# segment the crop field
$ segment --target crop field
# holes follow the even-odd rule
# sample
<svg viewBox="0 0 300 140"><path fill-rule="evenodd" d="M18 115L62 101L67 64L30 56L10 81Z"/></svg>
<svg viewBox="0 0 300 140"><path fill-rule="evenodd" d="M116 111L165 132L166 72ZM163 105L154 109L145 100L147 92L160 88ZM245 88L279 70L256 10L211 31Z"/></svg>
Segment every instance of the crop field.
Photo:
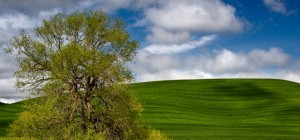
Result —
<svg viewBox="0 0 300 140"><path fill-rule="evenodd" d="M144 110L142 114L143 123L148 126L160 130L170 138L175 140L178 139L216 140L249 139L249 140L262 139L275 140L273 139L288 140L300 140L300 84L292 82L280 80L262 79L215 79L213 80L184 80L137 83L129 85L131 91L136 95L143 106ZM15 119L17 112L21 111L21 103L9 105L0 104L0 137L5 135L5 131L9 122Z"/></svg>

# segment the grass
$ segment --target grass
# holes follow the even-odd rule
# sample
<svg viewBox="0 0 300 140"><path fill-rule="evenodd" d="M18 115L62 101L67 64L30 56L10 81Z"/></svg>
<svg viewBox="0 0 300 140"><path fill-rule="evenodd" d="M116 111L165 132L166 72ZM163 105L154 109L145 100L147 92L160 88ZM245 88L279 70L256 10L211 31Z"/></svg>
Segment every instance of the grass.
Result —
<svg viewBox="0 0 300 140"><path fill-rule="evenodd" d="M286 139L293 140L300 139L300 84L281 80L251 79L222 79L218 80L197 80L175 81L165 81L142 83L137 83L130 86L144 106L143 121L147 125L160 130L172 139L227 139L247 139L251 140L258 139Z"/></svg>
<svg viewBox="0 0 300 140"><path fill-rule="evenodd" d="M5 136L6 132L7 127L8 128L9 123L16 119L17 118L17 114L22 110L21 103L10 104L6 104L0 103L0 138L1 140L1 136Z"/></svg>
<svg viewBox="0 0 300 140"><path fill-rule="evenodd" d="M217 80L191 80L165 81L130 84L131 91L138 97L144 108L142 115L144 124L157 129L166 134L169 138L176 139L198 139L222 140L247 139L252 140L256 139L281 140L296 140L300 139L300 84L281 80L255 79L221 79ZM0 137L4 135L5 129L9 122L16 118L16 113L21 110L20 103L9 105L0 105Z"/></svg>

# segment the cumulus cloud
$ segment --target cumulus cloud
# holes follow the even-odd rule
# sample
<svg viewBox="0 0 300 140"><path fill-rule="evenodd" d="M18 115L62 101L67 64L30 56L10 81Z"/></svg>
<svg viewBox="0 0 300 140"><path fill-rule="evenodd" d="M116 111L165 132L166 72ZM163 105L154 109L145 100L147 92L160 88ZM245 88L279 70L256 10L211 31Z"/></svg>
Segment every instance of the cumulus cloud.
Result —
<svg viewBox="0 0 300 140"><path fill-rule="evenodd" d="M36 23L35 20L33 20L28 16L22 13L17 13L13 14L8 14L0 15L0 28L5 29L3 30L7 30L9 28L16 29L21 27L24 28L32 28L34 27Z"/></svg>
<svg viewBox="0 0 300 140"><path fill-rule="evenodd" d="M185 42L190 39L191 36L189 32L185 31L174 31L176 32L167 31L161 28L154 27L152 28L151 29L151 34L150 34L145 38L149 41L153 43L162 44L173 44L171 43L179 44L183 42Z"/></svg>
<svg viewBox="0 0 300 140"><path fill-rule="evenodd" d="M144 10L145 16L145 21L150 24L150 33L147 37L148 41L152 43L182 43L188 41L192 35L192 34L201 32L204 33L229 32L238 32L242 31L244 27L244 22L240 18L235 15L235 8L231 6L226 4L219 0L165 0L165 1L158 3L157 6L151 7Z"/></svg>
<svg viewBox="0 0 300 140"><path fill-rule="evenodd" d="M271 10L275 12L276 12L287 15L288 13L289 15L289 13L283 1L284 0L263 0L264 4Z"/></svg>
<svg viewBox="0 0 300 140"><path fill-rule="evenodd" d="M1 52L0 54L0 80L3 79L9 78L13 77L13 73L16 68L16 64L14 60L12 55L3 55Z"/></svg>
<svg viewBox="0 0 300 140"><path fill-rule="evenodd" d="M18 3L11 1L3 3L8 7L15 7L9 9L14 9L18 12L24 13L30 15L34 15L31 13L38 13L41 11L50 11L54 9L63 9L63 11L72 11L72 9L82 10L89 9L101 9L107 12L113 12L119 9L129 9L138 11L142 13L139 17L139 21L145 21L146 25L149 29L151 33L147 36L147 40L152 43L160 44L173 43L179 44L190 40L194 33L205 32L238 32L244 29L244 23L240 18L235 15L235 8L229 5L224 3L220 0L166 0L162 1L152 0L94 0L84 1L74 0L66 2L57 0L46 2L43 1L29 0L33 2L22 2ZM33 3L34 6L29 7L28 3Z"/></svg>
<svg viewBox="0 0 300 140"><path fill-rule="evenodd" d="M87 1L82 1L78 2L84 7L91 9L100 9L106 12L111 13L112 13L119 9L125 9L140 10L146 8L150 6L155 5L158 3L160 3L160 1L154 0L89 0Z"/></svg>
<svg viewBox="0 0 300 140"><path fill-rule="evenodd" d="M290 67L288 67L284 69L282 69L276 73L276 77L282 79L286 79L292 81L294 81L300 83L300 60L298 59L299 60L295 60L289 63Z"/></svg>
<svg viewBox="0 0 300 140"><path fill-rule="evenodd" d="M0 28L0 56L1 54L2 49L1 51L1 49L5 46L6 46L12 36L15 35L16 31L17 30L10 29L6 30L2 28Z"/></svg>
<svg viewBox="0 0 300 140"><path fill-rule="evenodd" d="M235 53L226 49L221 49L223 50L216 51L213 55L212 57L207 57L203 59L206 61L202 62L204 67L202 68L205 69L207 71L218 73L233 73L241 71L247 72L249 71L253 71L255 68L255 66L249 65L249 62L247 57L243 54Z"/></svg>
<svg viewBox="0 0 300 140"><path fill-rule="evenodd" d="M18 98L24 98L30 95L23 93L18 93L14 87L14 83L15 79L13 78L6 78L4 79L0 79L0 98L4 98L8 99L13 98L11 99Z"/></svg>
<svg viewBox="0 0 300 140"><path fill-rule="evenodd" d="M61 11L62 10L56 9L52 9L54 10L46 11L40 11L36 16L32 16L24 14L25 13L16 12L8 13L0 15L0 34L1 36L0 41L0 45L8 45L8 43L11 37L17 34L20 28L22 28L26 30L27 31L32 31L33 28L40 24L43 19L47 19L52 15Z"/></svg>
<svg viewBox="0 0 300 140"><path fill-rule="evenodd" d="M278 48L270 48L269 50L265 50L255 49L251 51L246 53L238 52L234 52L226 49L216 50L209 53L204 53L200 55L185 55L165 54L151 53L145 50L138 53L138 56L135 64L132 65L133 70L137 73L137 81L169 80L174 79L191 79L214 78L255 78L259 77L272 78L281 78L296 81L300 81L300 78L289 76L295 74L295 71L287 72L283 72L286 68L290 61L290 56ZM276 72L272 73L268 72L269 69L272 69Z"/></svg>
<svg viewBox="0 0 300 140"><path fill-rule="evenodd" d="M189 42L177 45L177 44L170 45L158 44L154 44L147 47L143 50L149 51L150 53L163 54L169 54L185 52L195 48L198 47L205 45L210 42L216 38L216 35L207 35L209 36L205 36L197 40L193 41L189 41Z"/></svg>
<svg viewBox="0 0 300 140"><path fill-rule="evenodd" d="M150 33L146 38L150 43L160 44L178 44L183 43L190 40L193 34L201 32L209 33L226 32L238 32L242 31L245 26L245 22L235 15L235 8L225 3L220 0L166 0L162 1L152 0L92 0L80 2L83 7L88 7L94 9L99 8L107 12L113 12L119 9L126 9L135 10L143 13L138 16L138 20L136 25L145 26L149 29Z"/></svg>
<svg viewBox="0 0 300 140"><path fill-rule="evenodd" d="M243 25L239 18L235 17L235 10L232 6L224 4L224 3L218 0L200 0L202 1L196 0L167 0L164 4L158 7L149 8L145 11L147 20L148 19L156 26L166 29L172 30L197 31L207 31L211 32L228 31L238 31L242 29Z"/></svg>
<svg viewBox="0 0 300 140"><path fill-rule="evenodd" d="M249 61L250 61L254 64L258 66L274 66L278 67L285 66L290 58L290 56L289 55L284 53L282 49L276 48L272 48L268 51L257 49L255 49L249 53L247 57L248 57Z"/></svg>
<svg viewBox="0 0 300 140"><path fill-rule="evenodd" d="M0 92L2 93L6 93L7 96L15 92L14 88L12 87L14 87L13 82L14 84L14 79L12 78L8 79L0 79Z"/></svg>
<svg viewBox="0 0 300 140"><path fill-rule="evenodd" d="M143 51L143 50L139 52L136 57L137 62L133 65L135 72L137 72L138 75L149 74L154 74L158 72L159 71L167 70L171 69L175 69L181 67L181 58L175 55L163 54L154 54L147 51Z"/></svg>
<svg viewBox="0 0 300 140"><path fill-rule="evenodd" d="M85 7L100 8L104 11L108 12L112 12L118 9L123 8L127 8L131 6L131 4L132 0L87 0L89 1L84 1L80 3Z"/></svg>
<svg viewBox="0 0 300 140"><path fill-rule="evenodd" d="M209 57L205 57L203 67L204 65L204 70L216 73L230 73L247 72L256 72L264 69L265 68L283 67L287 65L289 61L290 56L282 51L281 49L277 48L270 48L269 50L265 50L255 49L247 53L238 53L225 49L215 51L213 55Z"/></svg>
<svg viewBox="0 0 300 140"><path fill-rule="evenodd" d="M0 14L0 34L1 38L0 39L0 45L2 50L3 46L7 46L11 37L17 34L20 28L27 29L31 29L35 27L42 19L42 17L31 17L22 13L17 12L13 12L13 13ZM0 52L2 51L1 49Z"/></svg>
<svg viewBox="0 0 300 140"><path fill-rule="evenodd" d="M14 13L15 12L19 13L23 13L26 15L34 16L38 15L40 11L51 11L54 9L60 8L61 9L69 9L78 8L80 0L29 0L23 1L25 0L20 1L10 0L0 0L1 5L0 6L0 14Z"/></svg>
<svg viewBox="0 0 300 140"><path fill-rule="evenodd" d="M281 78L279 79L284 79L297 82L300 83L300 70L283 70L279 71L277 74L276 72L276 77Z"/></svg>

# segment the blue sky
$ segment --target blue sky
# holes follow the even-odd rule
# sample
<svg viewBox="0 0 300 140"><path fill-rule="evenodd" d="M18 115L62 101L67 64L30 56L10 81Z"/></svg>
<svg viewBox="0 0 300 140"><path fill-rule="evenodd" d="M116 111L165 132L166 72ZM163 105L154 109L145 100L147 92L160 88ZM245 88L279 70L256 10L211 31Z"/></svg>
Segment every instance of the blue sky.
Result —
<svg viewBox="0 0 300 140"><path fill-rule="evenodd" d="M289 53L298 58L299 47L300 41L300 22L299 11L300 1L291 0L279 1L286 9L285 12L277 12L271 9L273 8L265 5L263 0L253 0L249 1L245 0L223 0L224 4L228 4L235 8L235 15L239 18L248 22L249 26L240 33L217 33L220 37L217 41L211 44L211 48L217 48L221 45L231 50L244 51L249 51L254 48L258 48L267 49L271 47L280 47ZM148 33L147 29L145 28L132 27L139 19L143 18L143 10L138 11L130 9L120 9L113 15L120 17L129 24L130 30L132 34L136 39L140 41L143 47L145 47L144 43L149 43L144 39ZM197 32L193 34L197 37L197 33L199 36L206 33L201 32ZM180 17L177 18L180 20Z"/></svg>
<svg viewBox="0 0 300 140"><path fill-rule="evenodd" d="M43 0L12 1L0 0L0 47L7 47L10 38L17 34L19 28L23 28L29 32L44 19L55 13L61 12L70 13L77 10L81 11L90 10L101 9L112 16L119 17L127 23L129 31L134 39L140 43L140 49L136 57L135 63L128 64L136 75L136 82L160 80L185 79L228 78L271 78L282 79L300 82L300 30L300 10L299 12L300 1L296 0L88 0L84 1L78 0L53 0L49 1ZM16 68L13 55L5 55L0 50L0 102L12 102L24 98L24 94L19 94L13 87L14 81L13 72Z"/></svg>

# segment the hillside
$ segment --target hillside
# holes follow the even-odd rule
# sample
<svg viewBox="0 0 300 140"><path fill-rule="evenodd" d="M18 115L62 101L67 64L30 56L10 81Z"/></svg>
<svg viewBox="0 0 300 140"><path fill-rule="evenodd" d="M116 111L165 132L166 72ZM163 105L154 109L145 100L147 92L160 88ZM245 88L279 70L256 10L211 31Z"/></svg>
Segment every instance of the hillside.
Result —
<svg viewBox="0 0 300 140"><path fill-rule="evenodd" d="M11 122L17 118L17 113L21 111L21 103L10 104L6 104L0 103L0 137L5 135L6 134L6 130L10 122Z"/></svg>
<svg viewBox="0 0 300 140"><path fill-rule="evenodd" d="M160 130L172 139L231 139L247 139L251 140L256 139L300 139L300 84L281 80L253 79L220 79L216 80L190 80L168 81L148 82L131 84L130 89L138 98L142 102L144 109L142 115L144 123L149 126ZM21 111L20 103L15 104L0 106L0 137L4 135L4 130L10 120L15 119L16 112Z"/></svg>
<svg viewBox="0 0 300 140"><path fill-rule="evenodd" d="M144 123L163 132L169 137L175 139L247 139L251 140L258 139L300 139L300 84L281 80L267 80L259 79L248 80L244 79L226 80L199 80L177 81L165 81L133 84L131 87L135 92L139 99L143 104L144 109L143 116Z"/></svg>

